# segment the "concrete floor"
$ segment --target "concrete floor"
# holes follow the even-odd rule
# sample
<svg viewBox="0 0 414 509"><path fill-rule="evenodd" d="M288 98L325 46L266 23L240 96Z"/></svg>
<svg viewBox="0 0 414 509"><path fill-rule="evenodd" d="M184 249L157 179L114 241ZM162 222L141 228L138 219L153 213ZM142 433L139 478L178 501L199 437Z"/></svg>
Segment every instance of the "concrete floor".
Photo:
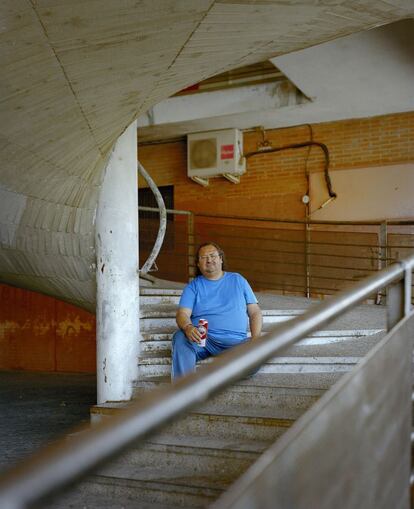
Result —
<svg viewBox="0 0 414 509"><path fill-rule="evenodd" d="M96 403L96 382L95 375L73 374L41 373L14 371L0 371L0 471L14 464L43 445L49 444L58 438L69 433L77 424L89 422L89 412L90 406Z"/></svg>

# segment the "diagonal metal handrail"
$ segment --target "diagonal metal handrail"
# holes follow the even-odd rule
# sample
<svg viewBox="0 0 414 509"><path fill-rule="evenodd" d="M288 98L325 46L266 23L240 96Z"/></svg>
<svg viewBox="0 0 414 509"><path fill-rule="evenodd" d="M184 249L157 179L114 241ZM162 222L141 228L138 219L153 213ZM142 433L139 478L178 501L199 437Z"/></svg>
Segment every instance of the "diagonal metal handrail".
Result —
<svg viewBox="0 0 414 509"><path fill-rule="evenodd" d="M142 440L170 422L174 418L198 404L220 390L241 379L266 361L304 337L317 330L356 305L380 289L392 284L389 299L388 328L392 327L410 311L411 287L411 275L414 265L413 255L357 283L347 290L340 292L334 297L320 303L298 317L273 327L270 331L254 342L245 343L217 357L213 363L203 367L196 373L186 376L170 386L152 391L137 402L132 403L118 415L76 435L71 439L48 447L6 472L0 480L0 508L5 509L19 509L24 508L68 486L108 460L118 455L134 442Z"/></svg>

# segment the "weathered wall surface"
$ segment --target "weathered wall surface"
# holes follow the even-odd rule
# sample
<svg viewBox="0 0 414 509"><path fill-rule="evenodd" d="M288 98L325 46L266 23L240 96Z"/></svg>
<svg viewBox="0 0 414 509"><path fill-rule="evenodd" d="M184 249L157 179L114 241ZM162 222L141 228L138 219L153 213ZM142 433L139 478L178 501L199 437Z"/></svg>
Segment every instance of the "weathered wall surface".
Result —
<svg viewBox="0 0 414 509"><path fill-rule="evenodd" d="M87 312L74 306L37 293L0 284L0 369L70 372L95 372L95 317Z"/></svg>

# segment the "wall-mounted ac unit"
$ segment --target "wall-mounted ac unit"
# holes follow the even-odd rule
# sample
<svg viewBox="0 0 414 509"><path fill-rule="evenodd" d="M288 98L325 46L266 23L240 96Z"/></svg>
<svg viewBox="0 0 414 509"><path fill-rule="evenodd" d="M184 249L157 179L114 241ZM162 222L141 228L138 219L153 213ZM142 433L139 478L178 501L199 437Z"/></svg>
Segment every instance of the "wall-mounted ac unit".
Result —
<svg viewBox="0 0 414 509"><path fill-rule="evenodd" d="M243 136L241 131L237 129L224 129L226 130L211 131L196 133L187 135L187 176L200 184L204 185L208 185L208 178L212 177L223 176L234 183L238 183L240 176L245 173L246 169L245 159L243 157Z"/></svg>

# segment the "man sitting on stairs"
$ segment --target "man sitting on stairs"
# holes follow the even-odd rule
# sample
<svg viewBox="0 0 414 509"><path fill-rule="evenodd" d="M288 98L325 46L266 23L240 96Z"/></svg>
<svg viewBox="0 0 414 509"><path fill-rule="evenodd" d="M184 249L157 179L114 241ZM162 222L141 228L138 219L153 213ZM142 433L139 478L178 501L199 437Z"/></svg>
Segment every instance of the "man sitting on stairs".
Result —
<svg viewBox="0 0 414 509"><path fill-rule="evenodd" d="M226 267L224 252L216 243L210 242L199 246L197 253L197 277L184 288L176 315L176 320L179 330L173 335L172 358L172 378L176 379L195 370L196 362L219 354L232 347L248 340L247 327L249 322L252 341L260 336L262 325L262 314L256 298L247 280L239 274L225 271ZM199 319L206 319L208 323L208 334L205 346L200 346L201 338L198 328Z"/></svg>

